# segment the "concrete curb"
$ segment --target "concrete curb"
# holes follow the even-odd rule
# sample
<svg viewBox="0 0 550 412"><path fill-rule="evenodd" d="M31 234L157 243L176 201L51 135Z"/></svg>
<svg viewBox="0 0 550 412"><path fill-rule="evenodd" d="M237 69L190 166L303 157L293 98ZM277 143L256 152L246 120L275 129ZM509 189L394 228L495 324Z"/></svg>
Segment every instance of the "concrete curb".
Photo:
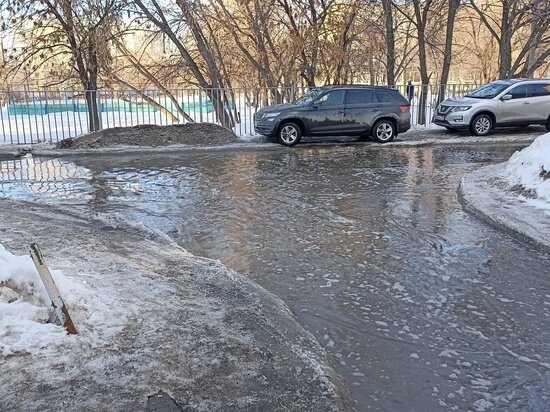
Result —
<svg viewBox="0 0 550 412"><path fill-rule="evenodd" d="M503 177L505 170L505 163L484 167L464 176L461 181L457 190L458 200L466 211L496 227L513 237L530 244L546 252L550 252L550 217L542 210L528 204L512 194L507 190L508 186Z"/></svg>

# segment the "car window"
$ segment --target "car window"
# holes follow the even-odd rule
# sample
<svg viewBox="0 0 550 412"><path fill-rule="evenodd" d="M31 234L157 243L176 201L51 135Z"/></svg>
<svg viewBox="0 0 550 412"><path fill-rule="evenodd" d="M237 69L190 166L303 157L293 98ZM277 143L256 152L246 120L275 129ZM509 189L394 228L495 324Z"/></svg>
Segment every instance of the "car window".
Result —
<svg viewBox="0 0 550 412"><path fill-rule="evenodd" d="M310 103L319 95L320 91L319 89L312 89L305 94L300 98L293 102L294 104L299 105L306 105Z"/></svg>
<svg viewBox="0 0 550 412"><path fill-rule="evenodd" d="M370 90L348 90L346 100L349 105L356 104L360 104L373 103L377 102L376 97L375 99L374 91Z"/></svg>
<svg viewBox="0 0 550 412"><path fill-rule="evenodd" d="M550 96L550 83L542 83L540 84L533 84L532 87L532 97L549 96Z"/></svg>
<svg viewBox="0 0 550 412"><path fill-rule="evenodd" d="M507 82L494 82L487 85L483 86L468 94L463 97L477 98L482 99L492 99L505 90L511 85Z"/></svg>
<svg viewBox="0 0 550 412"><path fill-rule="evenodd" d="M343 105L344 103L345 90L336 90L335 91L331 91L327 93L317 100L315 103L319 105L326 106Z"/></svg>
<svg viewBox="0 0 550 412"><path fill-rule="evenodd" d="M507 94L510 94L512 97L512 99L516 99L525 98L529 96L529 85L518 85L508 92Z"/></svg>
<svg viewBox="0 0 550 412"><path fill-rule="evenodd" d="M378 102L385 103L394 103L398 101L398 97L397 97L395 92L393 92L386 90L377 90L376 93L376 97L378 101Z"/></svg>

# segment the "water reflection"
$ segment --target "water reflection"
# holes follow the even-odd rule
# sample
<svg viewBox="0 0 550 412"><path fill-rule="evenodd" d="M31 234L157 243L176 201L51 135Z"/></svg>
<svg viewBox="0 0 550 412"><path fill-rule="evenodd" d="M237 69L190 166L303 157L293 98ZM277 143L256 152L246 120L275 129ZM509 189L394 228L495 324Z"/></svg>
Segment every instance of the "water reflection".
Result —
<svg viewBox="0 0 550 412"><path fill-rule="evenodd" d="M46 202L79 203L86 203L92 198L93 188L88 184L91 177L90 171L81 166L76 165L69 161L54 159L40 160L28 155L18 159L0 161L0 188L2 195L25 200L38 200Z"/></svg>

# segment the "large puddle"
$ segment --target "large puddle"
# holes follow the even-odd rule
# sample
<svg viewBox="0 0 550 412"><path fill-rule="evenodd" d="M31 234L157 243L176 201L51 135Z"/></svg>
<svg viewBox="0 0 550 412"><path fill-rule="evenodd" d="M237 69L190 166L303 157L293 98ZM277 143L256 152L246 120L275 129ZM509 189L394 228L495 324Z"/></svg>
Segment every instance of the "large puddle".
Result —
<svg viewBox="0 0 550 412"><path fill-rule="evenodd" d="M121 214L167 232L194 254L215 258L249 277L283 299L305 327L322 343L350 388L358 410L418 411L437 410L545 410L550 399L550 258L463 212L456 198L456 187L463 174L486 164L503 161L516 149L475 146L458 148L374 148L367 145L303 146L292 150L242 153L232 152L163 156L80 158L76 162L30 158L0 162L0 188L6 197L64 204Z"/></svg>

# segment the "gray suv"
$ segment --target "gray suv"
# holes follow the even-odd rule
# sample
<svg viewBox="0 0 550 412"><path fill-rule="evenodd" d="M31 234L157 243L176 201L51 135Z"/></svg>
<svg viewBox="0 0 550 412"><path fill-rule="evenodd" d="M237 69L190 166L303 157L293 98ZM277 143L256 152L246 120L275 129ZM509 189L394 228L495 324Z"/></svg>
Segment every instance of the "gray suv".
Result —
<svg viewBox="0 0 550 412"><path fill-rule="evenodd" d="M478 89L460 99L447 99L438 106L433 121L436 124L451 130L456 129L469 129L472 134L480 136L486 136L496 127L523 126L534 124L545 125L550 132L550 80L522 79L512 79L493 82Z"/></svg>
<svg viewBox="0 0 550 412"><path fill-rule="evenodd" d="M302 136L356 136L365 137L371 135L376 142L385 143L392 141L399 133L407 131L410 127L410 104L397 90L385 87L363 86L326 86L311 90L300 99L292 103L276 105L263 108L257 112L254 121L256 133L277 138L278 142L287 146L293 146L300 142Z"/></svg>

